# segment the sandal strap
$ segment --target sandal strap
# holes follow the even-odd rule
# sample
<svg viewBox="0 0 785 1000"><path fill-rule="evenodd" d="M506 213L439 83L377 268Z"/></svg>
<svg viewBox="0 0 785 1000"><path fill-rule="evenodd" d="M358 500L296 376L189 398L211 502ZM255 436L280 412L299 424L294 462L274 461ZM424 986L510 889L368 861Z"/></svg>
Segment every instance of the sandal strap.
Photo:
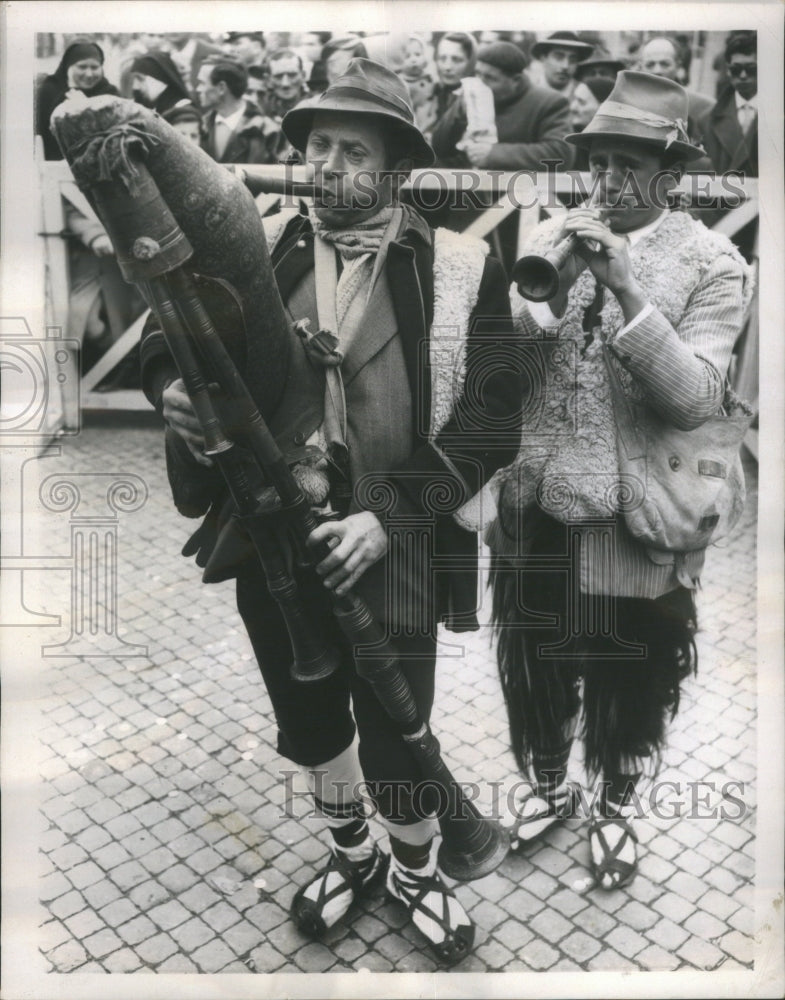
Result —
<svg viewBox="0 0 785 1000"><path fill-rule="evenodd" d="M455 894L444 883L437 872L422 876L407 871L404 875L397 870L392 875L394 887L402 892L406 898L401 900L407 908L410 914L416 909L435 921L446 934L454 930L449 923L449 906L446 900L450 897L455 898ZM425 896L431 892L440 894L442 899L442 916L437 914L423 902Z"/></svg>
<svg viewBox="0 0 785 1000"><path fill-rule="evenodd" d="M595 877L599 878L604 874L616 873L624 881L637 869L637 860L631 862L621 859L619 855L630 839L637 843L638 838L628 821L620 817L593 818L589 830L589 837L596 836L603 854L602 860L597 863L592 861ZM614 847L610 847L602 828L612 825L623 831Z"/></svg>

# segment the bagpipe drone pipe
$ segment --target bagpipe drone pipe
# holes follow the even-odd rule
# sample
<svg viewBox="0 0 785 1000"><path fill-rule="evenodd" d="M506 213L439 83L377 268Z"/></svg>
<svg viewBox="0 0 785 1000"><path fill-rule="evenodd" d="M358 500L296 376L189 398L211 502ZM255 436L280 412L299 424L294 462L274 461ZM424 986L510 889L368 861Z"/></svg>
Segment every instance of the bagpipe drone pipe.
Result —
<svg viewBox="0 0 785 1000"><path fill-rule="evenodd" d="M266 424L285 390L291 339L288 317L277 290L261 222L252 197L239 179L173 130L160 116L123 98L104 96L63 102L52 115L52 128L81 190L85 193L111 237L124 278L137 284L156 315L204 433L205 451L224 478L236 507L235 517L252 541L266 575L269 589L284 614L294 651L293 675L304 683L317 683L336 669L336 657L309 620L277 540L285 525L298 539L297 550L315 564L329 554L328 544L310 549L305 542L318 523L311 501L305 496ZM448 771L429 725L423 722L391 642L362 599L352 592L339 597L332 594L334 616L355 650L356 671L369 682L417 760L424 778L440 788L441 866L447 875L462 881L479 878L496 868L507 852L507 837L497 824L481 817ZM223 403L217 407L213 385L218 384Z"/></svg>

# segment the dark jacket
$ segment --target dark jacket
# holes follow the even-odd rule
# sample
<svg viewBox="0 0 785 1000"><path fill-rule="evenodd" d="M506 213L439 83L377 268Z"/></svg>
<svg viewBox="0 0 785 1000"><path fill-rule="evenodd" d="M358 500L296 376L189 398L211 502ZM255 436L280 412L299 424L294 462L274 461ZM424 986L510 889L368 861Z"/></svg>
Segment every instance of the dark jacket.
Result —
<svg viewBox="0 0 785 1000"><path fill-rule="evenodd" d="M50 129L49 120L54 109L64 101L70 88L63 77L54 74L44 78L37 89L35 114L36 120L35 132L43 138L44 154L45 160L60 160L64 158L56 139ZM107 94L118 95L120 91L103 77L94 88L89 91L81 91L88 97L103 95Z"/></svg>
<svg viewBox="0 0 785 1000"><path fill-rule="evenodd" d="M545 171L544 160L561 161L563 165L557 169L566 170L572 165L573 148L563 140L570 131L568 112L569 105L565 97L548 88L536 86L522 77L521 90L510 98L495 101L498 143L493 146L482 166L491 169Z"/></svg>
<svg viewBox="0 0 785 1000"><path fill-rule="evenodd" d="M705 149L711 160L713 169L719 174L731 171L740 171L750 177L758 177L758 137L757 118L745 137L739 124L735 99L735 92L732 87L728 87L711 110L699 120L699 128Z"/></svg>
<svg viewBox="0 0 785 1000"><path fill-rule="evenodd" d="M471 166L470 162L464 151L456 149L456 145L463 137L469 124L460 85L450 88L438 83L435 88L437 116L428 136L436 157L435 166L462 168Z"/></svg>
<svg viewBox="0 0 785 1000"><path fill-rule="evenodd" d="M512 462L519 448L519 413L525 392L518 343L511 324L507 279L499 262L487 257L467 342L466 389L458 400L451 418L432 443L426 438L431 416L430 371L423 369L423 346L428 343L433 315L433 233L413 210L403 231L389 246L385 266L415 408L411 457L401 469L382 470L396 492L396 504L386 517L429 512L427 486L437 478L455 483L455 495L466 500L481 488L496 470ZM449 554L461 564L452 572L438 574L437 614L458 628L475 628L477 535L460 527L450 514L437 517L435 548L437 556ZM272 259L281 296L285 303L299 282L313 269L313 236L309 219L298 215L289 223L274 248ZM159 407L163 385L160 350L146 350L150 329L142 337L142 385L151 402ZM500 341L506 361L487 371L487 361Z"/></svg>
<svg viewBox="0 0 785 1000"><path fill-rule="evenodd" d="M238 126L232 134L221 156L216 155L215 134L215 120L217 112L213 109L205 115L202 122L202 148L217 162L231 164L268 164L277 162L277 155L280 144L280 130L272 120L266 117L249 102L245 102L243 114Z"/></svg>

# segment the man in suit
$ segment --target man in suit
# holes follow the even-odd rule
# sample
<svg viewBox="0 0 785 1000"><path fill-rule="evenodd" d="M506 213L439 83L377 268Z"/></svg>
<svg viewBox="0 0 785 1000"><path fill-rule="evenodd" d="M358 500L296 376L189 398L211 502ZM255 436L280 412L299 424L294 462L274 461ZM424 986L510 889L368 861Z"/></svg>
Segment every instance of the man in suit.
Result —
<svg viewBox="0 0 785 1000"><path fill-rule="evenodd" d="M625 393L648 406L665 429L694 430L714 415L723 404L729 363L751 294L749 269L728 239L666 205L685 163L703 154L685 132L688 98L682 86L659 76L622 70L611 93L582 132L567 136L569 142L586 148L598 196L598 206L577 208L536 228L525 253L541 256L571 233L583 241L561 271L559 287L548 302L525 301L515 288L511 294L514 322L531 342L541 344L543 368L550 372L538 407L524 423L521 454L500 483L499 518L489 543L496 554L493 581L500 673L508 708L514 754L533 786L517 810L519 842L528 842L571 813L574 788L566 775L582 701L584 765L595 784L589 836L592 874L600 889L615 889L634 878L637 862L633 818L639 807L635 789L644 772L656 771L668 720L679 705L680 685L694 666L695 594L705 555L703 548L683 553L652 551L627 528L617 449L618 426L611 390L617 378ZM568 587L555 571L567 551L573 553Z"/></svg>
<svg viewBox="0 0 785 1000"><path fill-rule="evenodd" d="M684 67L684 56L678 42L669 36L654 36L641 48L639 61L641 70L681 83L686 74ZM706 95L687 90L688 100L688 134L694 139L700 139L700 120L708 114L714 106L714 100Z"/></svg>
<svg viewBox="0 0 785 1000"><path fill-rule="evenodd" d="M202 146L209 155L219 162L233 164L256 164L273 163L277 161L276 153L280 143L280 129L273 121L244 98L248 83L248 72L238 63L207 60L199 70L196 89L199 102L205 110L202 125L203 138Z"/></svg>
<svg viewBox="0 0 785 1000"><path fill-rule="evenodd" d="M384 66L358 58L311 106L292 109L282 121L286 137L316 170L322 188L309 215L283 213L265 222L280 295L293 319L309 319L311 335L291 337L292 360L287 388L269 426L287 456L302 455L306 446L329 458L333 514L312 533L311 542L331 541L330 551L311 574L297 573L308 614L341 653L337 671L326 679L305 684L290 678L292 650L285 623L255 560L238 568L238 603L276 714L279 752L301 766L330 833L330 861L297 890L291 909L292 920L306 933L320 935L342 918L354 900L383 878L389 861L371 836L359 791L365 783L391 840L387 890L403 903L440 963L453 966L470 952L474 930L470 919L439 873L433 848L435 803L417 792L423 779L419 765L367 681L356 672L352 647L337 627L324 587L339 595L354 586L390 633L422 718L427 720L433 703L437 621L459 630L475 627L477 536L461 527L451 514L517 451L522 380L511 330L506 278L481 241L445 230L432 232L415 211L398 203L398 186L414 166L430 166L434 154L415 124L405 85ZM144 383L149 396L200 459L203 442L181 383L164 358L143 346ZM434 575L429 568L430 556L449 556L462 567Z"/></svg>
<svg viewBox="0 0 785 1000"><path fill-rule="evenodd" d="M713 108L700 119L699 127L707 153L716 172L740 171L747 177L758 177L757 75L757 49L756 32L750 31L733 33L726 44L725 59L730 83Z"/></svg>
<svg viewBox="0 0 785 1000"><path fill-rule="evenodd" d="M562 170L568 169L572 161L572 151L564 139L569 129L568 102L565 97L548 88L534 86L525 75L526 58L520 49L510 42L498 41L481 47L477 56L476 75L493 91L498 139L495 143L467 142L466 152L473 166L514 171L521 169L545 171L545 160L559 162Z"/></svg>

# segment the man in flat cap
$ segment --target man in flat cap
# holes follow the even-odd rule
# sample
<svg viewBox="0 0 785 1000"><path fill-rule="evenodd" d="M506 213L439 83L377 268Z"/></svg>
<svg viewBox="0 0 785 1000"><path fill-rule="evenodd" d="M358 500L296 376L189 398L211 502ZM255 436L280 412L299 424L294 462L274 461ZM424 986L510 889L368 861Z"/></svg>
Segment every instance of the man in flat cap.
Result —
<svg viewBox="0 0 785 1000"><path fill-rule="evenodd" d="M556 31L543 40L536 43L532 48L532 56L539 61L545 85L569 98L572 91L577 64L592 54L593 46L580 40L573 31Z"/></svg>
<svg viewBox="0 0 785 1000"><path fill-rule="evenodd" d="M467 154L473 166L509 170L528 169L538 171L546 171L545 161L559 161L562 170L568 169L572 161L572 151L564 139L569 130L568 100L550 89L532 84L524 73L527 62L525 55L516 45L505 40L481 46L477 58L476 75L493 91L498 139L496 143L468 143Z"/></svg>
<svg viewBox="0 0 785 1000"><path fill-rule="evenodd" d="M330 553L315 567L319 578L298 571L306 611L340 653L339 667L328 678L304 683L291 677L292 648L285 622L256 559L236 568L238 604L276 714L279 753L299 765L313 794L315 809L329 829L329 859L323 868L305 875L291 905L291 918L304 933L321 936L345 916L353 901L386 877L387 892L404 906L440 964L452 967L470 952L475 931L469 916L439 874L434 846L438 806L415 756L366 679L357 673L352 645L337 626L325 588L341 595L354 586L392 637L421 718L428 720L434 697L437 621L457 631L475 628L477 535L462 528L452 514L517 452L523 382L512 337L506 277L481 240L444 230L431 231L416 212L398 202L398 187L414 166L430 166L434 153L415 124L405 85L384 66L358 57L311 106L296 107L282 119L285 136L316 170L320 186L308 215L284 212L265 221L278 288L292 318L311 321L305 340L292 333L292 367L287 389L269 426L286 456L303 454L308 445L330 459L333 515L312 532L311 541L331 542ZM204 445L180 382L149 339L142 352L147 392L198 457ZM371 796L390 841L391 857L375 842L368 824L361 789ZM449 568L434 578L429 559L449 555Z"/></svg>

